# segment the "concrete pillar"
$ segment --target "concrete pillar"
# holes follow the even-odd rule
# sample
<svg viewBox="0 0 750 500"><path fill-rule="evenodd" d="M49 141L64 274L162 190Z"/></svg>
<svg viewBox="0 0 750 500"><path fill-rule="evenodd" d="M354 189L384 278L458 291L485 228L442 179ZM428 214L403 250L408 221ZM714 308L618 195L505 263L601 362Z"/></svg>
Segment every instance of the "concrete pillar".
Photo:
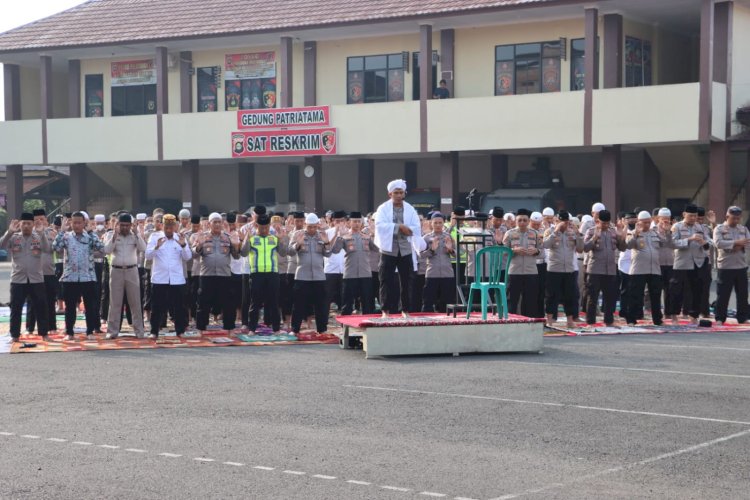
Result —
<svg viewBox="0 0 750 500"><path fill-rule="evenodd" d="M288 165L288 201L291 203L296 203L300 202L300 169L299 165Z"/></svg>
<svg viewBox="0 0 750 500"><path fill-rule="evenodd" d="M179 63L180 85L180 113L191 113L193 110L193 103L192 76L190 73L192 66L192 51L182 51L179 55L180 59Z"/></svg>
<svg viewBox="0 0 750 500"><path fill-rule="evenodd" d="M428 138L427 129L428 125L427 110L427 100L432 98L434 86L432 80L432 25L424 24L420 26L420 51L419 56L420 78L420 148L421 152L428 152Z"/></svg>
<svg viewBox="0 0 750 500"><path fill-rule="evenodd" d="M403 178L406 182L408 191L412 191L418 188L418 163L415 161L406 161L404 164L404 176Z"/></svg>
<svg viewBox="0 0 750 500"><path fill-rule="evenodd" d="M624 49L623 26L623 16L619 14L608 14L603 16L604 22L604 38L603 57L604 61L603 76L603 88L619 88L623 86Z"/></svg>
<svg viewBox="0 0 750 500"><path fill-rule="evenodd" d="M20 81L20 66L13 64L3 64L4 88L3 96L4 100L4 116L5 121L21 120L21 104Z"/></svg>
<svg viewBox="0 0 750 500"><path fill-rule="evenodd" d="M255 201L255 174L256 169L254 163L244 162L238 164L238 190L239 210L244 211Z"/></svg>
<svg viewBox="0 0 750 500"><path fill-rule="evenodd" d="M88 202L87 189L87 180L88 168L86 164L71 164L69 168L70 198L70 204L71 212L86 210Z"/></svg>
<svg viewBox="0 0 750 500"><path fill-rule="evenodd" d="M305 166L303 169L303 175L301 180L302 200L305 212L315 212L320 216L324 215L322 213L317 213L323 210L322 201L322 169L323 165L321 156L314 156L305 158Z"/></svg>
<svg viewBox="0 0 750 500"><path fill-rule="evenodd" d="M440 206L441 212L445 214L450 214L454 206L459 204L458 195L458 188L459 184L458 175L459 157L458 152L440 153L440 195L441 199Z"/></svg>
<svg viewBox="0 0 750 500"><path fill-rule="evenodd" d="M604 147L602 151L602 174L601 197L602 201L609 211L614 214L620 210L621 202L621 191L622 187L621 178L621 147L617 144L616 146Z"/></svg>
<svg viewBox="0 0 750 500"><path fill-rule="evenodd" d="M53 93L52 70L52 63L51 56L43 56L40 56L40 113L42 129L42 162L45 166L48 162L47 135L47 120L53 117Z"/></svg>
<svg viewBox="0 0 750 500"><path fill-rule="evenodd" d="M183 207L191 209L191 213L200 213L199 180L199 160L182 161L182 197Z"/></svg>
<svg viewBox="0 0 750 500"><path fill-rule="evenodd" d="M726 137L730 137L732 133L733 110L732 105L732 94L733 86L729 85L732 80L732 66L731 59L732 51L734 2L722 2L716 4L714 14L713 81L726 84L726 108L714 110L711 112L726 116L725 129Z"/></svg>
<svg viewBox="0 0 750 500"><path fill-rule="evenodd" d="M281 84L279 100L280 108L293 107L293 39L287 36L281 37L280 58L280 64Z"/></svg>
<svg viewBox="0 0 750 500"><path fill-rule="evenodd" d="M714 37L714 0L701 0L700 41L700 62L699 77L700 87L699 110L699 138L703 141L709 141L711 137L712 107L712 86L714 70L714 51L713 47Z"/></svg>
<svg viewBox="0 0 750 500"><path fill-rule="evenodd" d="M744 205L742 208L746 210L750 210L750 150L748 150L744 153L745 155L746 172L745 183L745 199L739 201L744 201Z"/></svg>
<svg viewBox="0 0 750 500"><path fill-rule="evenodd" d="M317 45L315 41L308 41L304 43L304 58L303 62L304 74L304 106L315 106L317 101L316 99L317 55Z"/></svg>
<svg viewBox="0 0 750 500"><path fill-rule="evenodd" d="M147 167L140 165L132 165L129 167L131 174L131 210L136 213L138 212L142 212L147 200Z"/></svg>
<svg viewBox="0 0 750 500"><path fill-rule="evenodd" d="M166 47L157 47L155 60L157 84L156 85L156 94L157 139L157 144L158 160L164 160L163 145L163 114L168 113L168 52Z"/></svg>
<svg viewBox="0 0 750 500"><path fill-rule="evenodd" d="M728 142L711 142L709 156L708 208L714 211L719 216L725 213L729 202L730 192L730 154Z"/></svg>
<svg viewBox="0 0 750 500"><path fill-rule="evenodd" d="M491 191L504 188L508 185L508 171L509 159L508 155L498 154L494 154L490 156L491 164Z"/></svg>
<svg viewBox="0 0 750 500"><path fill-rule="evenodd" d="M23 165L8 165L6 168L6 181L7 189L6 206L9 220L19 218L22 212L23 206Z"/></svg>
<svg viewBox="0 0 750 500"><path fill-rule="evenodd" d="M374 210L374 160L370 159L358 159L358 205L360 210L365 214Z"/></svg>
<svg viewBox="0 0 750 500"><path fill-rule="evenodd" d="M81 73L80 60L74 59L68 61L68 111L67 118L81 118Z"/></svg>
<svg viewBox="0 0 750 500"><path fill-rule="evenodd" d="M599 59L597 55L596 47L598 38L598 9L594 8L587 8L585 11L585 57L584 124L584 145L592 145L593 121L593 91L599 87Z"/></svg>

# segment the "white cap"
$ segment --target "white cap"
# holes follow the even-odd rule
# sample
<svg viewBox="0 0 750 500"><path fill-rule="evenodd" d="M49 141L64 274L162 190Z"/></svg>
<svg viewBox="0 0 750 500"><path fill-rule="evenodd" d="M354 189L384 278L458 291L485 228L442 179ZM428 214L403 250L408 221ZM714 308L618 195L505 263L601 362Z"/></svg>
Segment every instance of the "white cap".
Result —
<svg viewBox="0 0 750 500"><path fill-rule="evenodd" d="M320 220L318 216L314 213L307 213L305 219L305 223L311 225L315 224L319 224Z"/></svg>
<svg viewBox="0 0 750 500"><path fill-rule="evenodd" d="M515 216L514 214L509 212L510 213L506 213L503 218L505 220L515 220Z"/></svg>
<svg viewBox="0 0 750 500"><path fill-rule="evenodd" d="M541 222L543 219L542 213L538 212L532 212L531 217L530 215L530 220L536 222Z"/></svg>
<svg viewBox="0 0 750 500"><path fill-rule="evenodd" d="M147 216L147 214L145 213L138 213L136 216L136 220L146 220Z"/></svg>
<svg viewBox="0 0 750 500"><path fill-rule="evenodd" d="M554 216L555 214L554 210L552 208L548 207L544 208L541 214L541 215L546 216ZM532 220L534 220L533 217L533 213L532 216Z"/></svg>
<svg viewBox="0 0 750 500"><path fill-rule="evenodd" d="M582 223L581 222L578 218L579 217L571 217L570 219L570 223L571 222L577 226L578 226Z"/></svg>
<svg viewBox="0 0 750 500"><path fill-rule="evenodd" d="M585 224L591 221L593 221L593 217L587 214L585 215L583 215L581 220L581 224Z"/></svg>
<svg viewBox="0 0 750 500"><path fill-rule="evenodd" d="M85 220L90 220L90 218L89 214L85 211L81 211L81 214L83 214Z"/></svg>
<svg viewBox="0 0 750 500"><path fill-rule="evenodd" d="M595 203L592 207L592 213L597 213L607 209L606 208L604 204L597 202L599 203Z"/></svg>
<svg viewBox="0 0 750 500"><path fill-rule="evenodd" d="M397 179L388 183L387 188L389 194L395 190L396 189L401 189L405 191L406 191L407 187L406 181L401 179Z"/></svg>
<svg viewBox="0 0 750 500"><path fill-rule="evenodd" d="M215 212L214 212L210 214L208 219L210 223L211 222L214 220L217 220L221 221L222 219L221 215L219 213Z"/></svg>
<svg viewBox="0 0 750 500"><path fill-rule="evenodd" d="M191 215L190 211L184 208L180 210L178 216L180 218L187 218L191 217Z"/></svg>
<svg viewBox="0 0 750 500"><path fill-rule="evenodd" d="M105 215L103 214L96 214L94 217L94 221L97 222L105 222L106 220Z"/></svg>
<svg viewBox="0 0 750 500"><path fill-rule="evenodd" d="M670 209L664 207L658 210L658 216L663 217L671 217L672 214L671 213Z"/></svg>
<svg viewBox="0 0 750 500"><path fill-rule="evenodd" d="M646 220L651 219L651 214L647 211L643 210L645 211L641 211L638 215L638 220Z"/></svg>

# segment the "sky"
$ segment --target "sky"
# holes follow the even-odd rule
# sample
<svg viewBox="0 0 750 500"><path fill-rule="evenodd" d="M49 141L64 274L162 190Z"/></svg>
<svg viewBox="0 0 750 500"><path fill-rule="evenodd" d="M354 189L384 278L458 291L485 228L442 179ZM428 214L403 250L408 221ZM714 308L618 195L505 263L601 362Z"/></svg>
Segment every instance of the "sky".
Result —
<svg viewBox="0 0 750 500"><path fill-rule="evenodd" d="M22 1L14 0L0 0L0 33L42 18L49 16L67 9L79 4L84 3L84 0L26 0ZM0 99L0 120L4 120L4 104L2 99ZM0 89L3 84L2 69L2 65L0 63Z"/></svg>

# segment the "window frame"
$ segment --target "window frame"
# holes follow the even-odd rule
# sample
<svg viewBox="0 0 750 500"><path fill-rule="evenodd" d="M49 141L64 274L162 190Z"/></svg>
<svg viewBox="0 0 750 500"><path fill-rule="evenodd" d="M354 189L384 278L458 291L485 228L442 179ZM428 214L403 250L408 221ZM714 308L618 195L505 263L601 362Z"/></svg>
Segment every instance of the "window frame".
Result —
<svg viewBox="0 0 750 500"><path fill-rule="evenodd" d="M407 70L408 60L404 62L404 52L396 53L375 54L355 56L347 56L345 72L346 76L346 94L347 104L363 104L389 102L400 102L405 101L405 74ZM367 97L368 73L373 74L377 72L385 72L385 96L377 96L377 100L370 100L375 96ZM361 89L361 102L352 98L352 86L356 77L360 79L359 85ZM374 62L377 58L385 58L385 67L381 64L376 67L368 67L368 59ZM400 76L400 95L393 92L398 89L392 88L392 84L396 83ZM352 62L357 62L358 59L360 64L356 65L357 69L352 69ZM391 64L397 59L398 64ZM357 73L361 76L354 77ZM379 78L383 78L382 74Z"/></svg>
<svg viewBox="0 0 750 500"><path fill-rule="evenodd" d="M520 95L542 93L554 93L562 91L562 58L563 48L561 39L534 42L496 45L494 55L494 77L493 90L495 96ZM535 86L537 92L526 92L519 94L518 90L519 74L518 61L537 62L538 80ZM501 75L500 64L511 64L511 73L512 89L507 93L499 93L498 81ZM545 90L545 69L547 61L556 61L557 85L556 90ZM519 58L518 47L530 47L537 46L536 57L528 56ZM500 49L512 49L512 59L498 57ZM545 50L551 47L560 52L555 56L545 56Z"/></svg>

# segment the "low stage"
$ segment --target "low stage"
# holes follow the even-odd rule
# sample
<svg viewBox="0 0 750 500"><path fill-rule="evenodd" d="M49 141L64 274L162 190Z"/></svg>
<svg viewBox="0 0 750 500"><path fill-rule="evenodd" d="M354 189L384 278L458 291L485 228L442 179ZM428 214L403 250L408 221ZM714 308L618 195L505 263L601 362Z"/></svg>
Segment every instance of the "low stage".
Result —
<svg viewBox="0 0 750 500"><path fill-rule="evenodd" d="M485 321L481 320L481 314L475 313L468 319L463 316L455 317L437 313L415 313L407 318L396 316L383 319L380 315L354 316L339 316L335 319L343 325L343 331L340 335L340 344L342 348L351 348L360 336L366 357L407 355L480 353L541 352L544 333L544 319L535 319L512 315L506 320L492 317Z"/></svg>

